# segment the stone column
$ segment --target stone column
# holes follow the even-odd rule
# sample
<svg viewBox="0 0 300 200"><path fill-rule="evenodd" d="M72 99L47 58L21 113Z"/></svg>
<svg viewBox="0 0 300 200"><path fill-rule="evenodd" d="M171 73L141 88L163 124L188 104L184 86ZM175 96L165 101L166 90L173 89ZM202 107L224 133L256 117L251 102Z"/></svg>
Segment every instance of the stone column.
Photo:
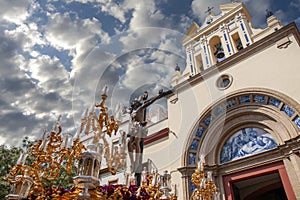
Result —
<svg viewBox="0 0 300 200"><path fill-rule="evenodd" d="M182 183L183 185L182 190L183 188L183 193L182 193L184 198L182 198L187 200L189 199L191 194L190 193L190 188L189 186L192 173L196 170L195 169L194 167L181 167L183 168L178 168L178 170L182 175Z"/></svg>
<svg viewBox="0 0 300 200"><path fill-rule="evenodd" d="M286 169L287 174L289 179L294 193L295 193L296 199L300 199L300 181L299 176L300 171L299 170L300 164L300 160L299 155L297 155L293 153L294 154L290 154L287 158L283 159L284 165Z"/></svg>

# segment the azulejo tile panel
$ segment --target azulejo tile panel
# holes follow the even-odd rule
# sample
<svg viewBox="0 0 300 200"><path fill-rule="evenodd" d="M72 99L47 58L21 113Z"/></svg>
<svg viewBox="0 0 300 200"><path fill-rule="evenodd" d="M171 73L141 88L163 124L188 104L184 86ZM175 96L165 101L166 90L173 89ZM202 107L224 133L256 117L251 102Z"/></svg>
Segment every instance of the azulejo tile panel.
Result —
<svg viewBox="0 0 300 200"><path fill-rule="evenodd" d="M192 142L190 149L193 150L197 150L198 149L199 141L200 140L194 139Z"/></svg>
<svg viewBox="0 0 300 200"><path fill-rule="evenodd" d="M228 109L235 106L236 104L236 100L234 99L230 99L232 100L228 100L226 106L227 110Z"/></svg>
<svg viewBox="0 0 300 200"><path fill-rule="evenodd" d="M241 104L246 103L250 103L250 96L248 95L244 96L239 97L239 100Z"/></svg>
<svg viewBox="0 0 300 200"><path fill-rule="evenodd" d="M230 162L228 161L234 160L247 156L249 156L277 147L277 143L275 138L269 133L262 129L249 127L250 128L246 128L242 129L230 137L224 145L222 149L221 156L221 163Z"/></svg>
<svg viewBox="0 0 300 200"><path fill-rule="evenodd" d="M189 164L196 164L196 153L189 153Z"/></svg>
<svg viewBox="0 0 300 200"><path fill-rule="evenodd" d="M203 122L206 126L210 126L208 125L210 124L212 120L212 116L210 115L208 115Z"/></svg>
<svg viewBox="0 0 300 200"><path fill-rule="evenodd" d="M281 101L272 97L270 97L269 100L269 105L270 105L274 106L278 108L280 105Z"/></svg>
<svg viewBox="0 0 300 200"><path fill-rule="evenodd" d="M290 117L292 117L294 115L295 111L293 109L286 105L285 104L282 108L283 111Z"/></svg>
<svg viewBox="0 0 300 200"><path fill-rule="evenodd" d="M297 116L294 121L299 130L300 130L300 117L298 116Z"/></svg>
<svg viewBox="0 0 300 200"><path fill-rule="evenodd" d="M196 133L197 138L198 137L201 137L204 132L205 132L205 128L204 128L201 126L200 125Z"/></svg>
<svg viewBox="0 0 300 200"><path fill-rule="evenodd" d="M254 102L259 103L265 103L266 97L267 96L261 95L255 95L254 98Z"/></svg>

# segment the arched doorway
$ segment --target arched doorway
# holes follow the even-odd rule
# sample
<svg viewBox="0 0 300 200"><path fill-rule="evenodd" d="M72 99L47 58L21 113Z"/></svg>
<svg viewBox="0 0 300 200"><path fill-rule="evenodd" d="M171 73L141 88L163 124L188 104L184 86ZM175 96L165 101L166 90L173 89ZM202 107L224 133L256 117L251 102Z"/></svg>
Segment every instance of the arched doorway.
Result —
<svg viewBox="0 0 300 200"><path fill-rule="evenodd" d="M297 169L300 165L296 160L299 159L299 150L292 154L289 153L291 149L297 150L300 146L299 142L300 119L299 104L286 96L270 90L252 88L248 90L242 90L229 95L208 108L200 115L197 124L194 128L189 138L184 159L185 167L180 169L186 189L186 198L193 189L189 179L195 168L199 158L199 154L204 154L207 164L206 169L214 172L215 180L220 190L221 196L225 199L254 199L268 196L271 191L274 192L282 193L282 198L296 199L297 191L299 187L299 181ZM244 144L232 151L232 156L224 159L226 144L230 143L233 144L233 138L243 137L242 132L250 129L261 131L255 137L255 141L247 139L243 140ZM265 179L271 179L269 184L262 184L257 188L251 188L253 193L245 194L245 187L250 186L250 182L258 182ZM271 137L272 141L269 146L265 148L261 145L267 143ZM275 162L277 166L275 171L270 170ZM247 145L250 140L255 146ZM257 142L262 139L265 141L260 144ZM244 135L245 139L250 136ZM257 194L261 196L254 196Z"/></svg>

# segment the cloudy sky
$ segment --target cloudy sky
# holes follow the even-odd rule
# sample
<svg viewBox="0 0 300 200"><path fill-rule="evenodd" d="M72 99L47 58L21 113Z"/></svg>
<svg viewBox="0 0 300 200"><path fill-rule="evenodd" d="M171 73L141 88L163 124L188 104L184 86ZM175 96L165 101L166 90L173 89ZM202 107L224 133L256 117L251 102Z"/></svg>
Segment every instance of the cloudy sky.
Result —
<svg viewBox="0 0 300 200"><path fill-rule="evenodd" d="M110 98L108 104L114 109L117 102L127 105L133 96L146 89L153 95L161 88L170 89L170 80L177 62L183 70L185 57L180 41L190 24L195 20L200 26L205 16L205 11L208 6L214 7L213 14L219 14L218 4L231 2L227 0L149 0L143 1L127 0L3 0L0 3L0 89L1 93L0 102L0 144L17 145L26 136L33 138L39 137L45 128L50 129L58 116L62 114L63 130L74 133L82 112L95 101L99 100L101 89L104 85L108 85ZM262 28L266 26L265 15L265 9L272 10L284 25L294 21L300 26L300 0L245 0L246 5L253 17L253 26Z"/></svg>

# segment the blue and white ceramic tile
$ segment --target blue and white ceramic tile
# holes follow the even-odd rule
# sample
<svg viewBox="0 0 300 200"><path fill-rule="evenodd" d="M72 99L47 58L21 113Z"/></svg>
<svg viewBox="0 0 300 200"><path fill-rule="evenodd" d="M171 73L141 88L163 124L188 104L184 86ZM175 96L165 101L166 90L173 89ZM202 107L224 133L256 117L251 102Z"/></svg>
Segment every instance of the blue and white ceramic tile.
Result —
<svg viewBox="0 0 300 200"><path fill-rule="evenodd" d="M249 103L250 101L250 96L243 96L239 97L239 99L241 104L244 103Z"/></svg>
<svg viewBox="0 0 300 200"><path fill-rule="evenodd" d="M212 116L210 115L209 114L203 122L206 126L210 126L209 125L212 120Z"/></svg>
<svg viewBox="0 0 300 200"><path fill-rule="evenodd" d="M293 109L286 105L284 105L282 109L289 117L292 117L294 115L295 111Z"/></svg>
<svg viewBox="0 0 300 200"><path fill-rule="evenodd" d="M254 102L260 103L264 103L265 102L266 96L260 95L255 95L254 98Z"/></svg>
<svg viewBox="0 0 300 200"><path fill-rule="evenodd" d="M205 130L205 128L204 128L201 126L200 126L197 131L196 134L197 137L201 137Z"/></svg>
<svg viewBox="0 0 300 200"><path fill-rule="evenodd" d="M190 191L191 193L195 191L194 190L198 187L196 186L192 183L191 179L190 178L189 183L190 187Z"/></svg>
<svg viewBox="0 0 300 200"><path fill-rule="evenodd" d="M200 140L194 139L192 142L190 149L193 150L197 150L198 149L199 141Z"/></svg>
<svg viewBox="0 0 300 200"><path fill-rule="evenodd" d="M269 133L261 129L257 128L246 128L239 131L232 136L225 144L222 149L221 156L221 163L229 162L229 161L248 156L252 155L277 147L277 143L274 137Z"/></svg>
<svg viewBox="0 0 300 200"><path fill-rule="evenodd" d="M278 108L280 105L281 101L272 97L270 97L269 102L269 104L274 106Z"/></svg>
<svg viewBox="0 0 300 200"><path fill-rule="evenodd" d="M236 105L236 103L235 99L230 99L232 100L227 101L226 108L228 109Z"/></svg>
<svg viewBox="0 0 300 200"><path fill-rule="evenodd" d="M294 121L300 131L300 117L299 116L297 117L296 118Z"/></svg>
<svg viewBox="0 0 300 200"><path fill-rule="evenodd" d="M189 164L196 164L196 153L190 153L189 156Z"/></svg>

